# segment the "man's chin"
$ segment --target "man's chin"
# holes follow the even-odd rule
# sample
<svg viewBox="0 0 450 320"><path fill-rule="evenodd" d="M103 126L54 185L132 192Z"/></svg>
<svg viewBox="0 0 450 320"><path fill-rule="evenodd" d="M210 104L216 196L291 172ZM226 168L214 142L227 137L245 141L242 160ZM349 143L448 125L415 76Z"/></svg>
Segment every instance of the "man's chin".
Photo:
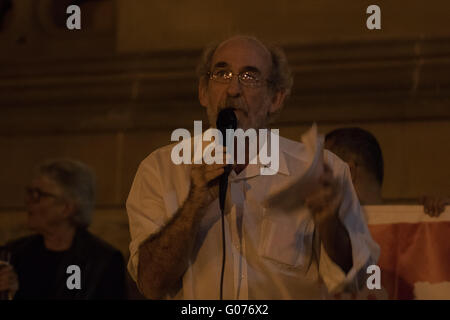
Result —
<svg viewBox="0 0 450 320"><path fill-rule="evenodd" d="M242 124L242 123L247 121L248 119L248 113L242 110L238 109L235 109L233 110L235 114L238 121L238 123Z"/></svg>
<svg viewBox="0 0 450 320"><path fill-rule="evenodd" d="M237 119L237 128L241 129L245 131L250 128L248 123L247 122L248 118L247 117L247 113L245 112L240 110L234 109L235 114ZM217 115L211 116L208 117L210 127L215 128L216 128L216 124L218 113Z"/></svg>

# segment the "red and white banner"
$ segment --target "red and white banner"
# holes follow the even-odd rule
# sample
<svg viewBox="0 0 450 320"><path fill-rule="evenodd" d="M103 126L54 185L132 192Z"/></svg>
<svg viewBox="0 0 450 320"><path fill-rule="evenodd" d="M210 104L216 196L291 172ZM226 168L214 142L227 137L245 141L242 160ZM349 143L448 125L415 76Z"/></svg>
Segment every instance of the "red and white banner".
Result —
<svg viewBox="0 0 450 320"><path fill-rule="evenodd" d="M381 250L378 265L381 269L381 283L387 294L389 299L450 299L450 207L438 217L430 217L425 214L422 206L364 206L368 225L374 239L380 246Z"/></svg>

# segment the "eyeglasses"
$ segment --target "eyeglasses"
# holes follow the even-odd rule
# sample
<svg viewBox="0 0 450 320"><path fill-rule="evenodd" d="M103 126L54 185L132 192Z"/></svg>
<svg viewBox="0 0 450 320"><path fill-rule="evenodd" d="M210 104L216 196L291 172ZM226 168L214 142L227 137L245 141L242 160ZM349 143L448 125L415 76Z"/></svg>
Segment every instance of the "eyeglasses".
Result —
<svg viewBox="0 0 450 320"><path fill-rule="evenodd" d="M36 203L40 201L42 197L51 197L56 199L60 198L60 196L50 193L40 190L42 189L30 187L26 187L25 189L26 193L26 200L31 200L31 201Z"/></svg>
<svg viewBox="0 0 450 320"><path fill-rule="evenodd" d="M244 71L238 74L234 74L232 71L224 69L219 69L212 72L208 72L209 79L213 80L217 82L226 84L231 82L234 76L237 76L240 84L247 87L260 87L265 82L261 78L260 73L255 71Z"/></svg>

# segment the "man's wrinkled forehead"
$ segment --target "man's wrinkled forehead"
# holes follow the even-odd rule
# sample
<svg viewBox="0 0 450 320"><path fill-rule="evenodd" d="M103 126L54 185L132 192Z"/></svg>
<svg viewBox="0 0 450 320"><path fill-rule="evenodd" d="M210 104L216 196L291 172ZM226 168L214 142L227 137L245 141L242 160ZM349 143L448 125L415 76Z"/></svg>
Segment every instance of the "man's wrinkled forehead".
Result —
<svg viewBox="0 0 450 320"><path fill-rule="evenodd" d="M237 67L231 64L239 64L240 69L251 67L254 67L264 72L268 71L271 66L271 55L269 51L262 43L255 39L246 37L236 37L226 40L217 46L212 59L212 67L218 66L222 67L226 66L231 67Z"/></svg>

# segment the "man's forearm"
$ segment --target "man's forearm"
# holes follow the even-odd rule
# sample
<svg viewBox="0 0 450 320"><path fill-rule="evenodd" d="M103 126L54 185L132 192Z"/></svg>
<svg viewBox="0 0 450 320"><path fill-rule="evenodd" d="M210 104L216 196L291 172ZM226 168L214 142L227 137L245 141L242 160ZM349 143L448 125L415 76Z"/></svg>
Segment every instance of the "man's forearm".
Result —
<svg viewBox="0 0 450 320"><path fill-rule="evenodd" d="M157 234L153 235L141 244L139 251L138 278L138 285L143 294L148 298L155 299L163 298L178 282L187 268L194 244L201 217L200 211L203 210L203 202L200 195L192 191L183 205L169 222Z"/></svg>
<svg viewBox="0 0 450 320"><path fill-rule="evenodd" d="M334 262L340 266L342 270L346 273L350 270L353 264L352 257L352 250L350 238L347 231L342 223L337 216L327 220L319 225L319 231L321 240L328 255Z"/></svg>

